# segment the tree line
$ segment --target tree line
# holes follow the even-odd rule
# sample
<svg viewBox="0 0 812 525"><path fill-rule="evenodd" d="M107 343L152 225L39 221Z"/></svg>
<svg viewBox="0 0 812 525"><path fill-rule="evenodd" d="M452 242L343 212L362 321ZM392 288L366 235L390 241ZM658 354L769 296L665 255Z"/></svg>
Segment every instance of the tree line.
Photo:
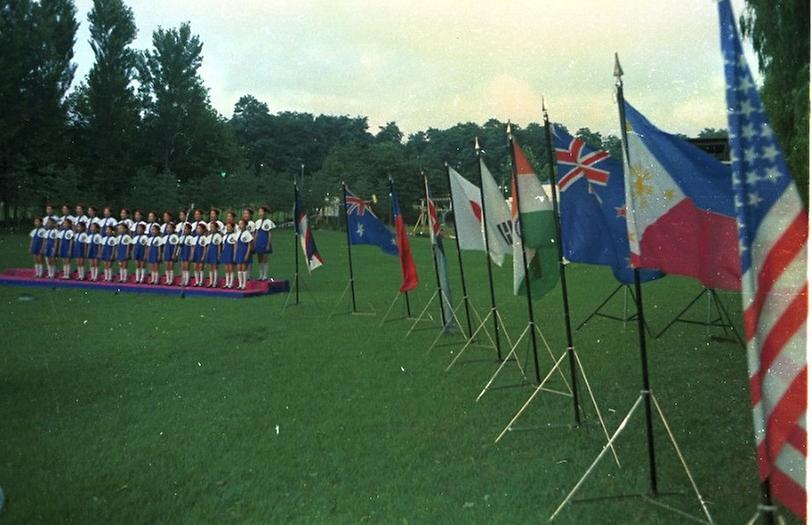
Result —
<svg viewBox="0 0 812 525"><path fill-rule="evenodd" d="M459 123L447 129L430 128L405 136L394 121L371 131L366 116L324 115L285 111L272 113L266 103L249 94L239 98L229 119L215 111L199 72L203 59L203 43L188 24L154 30L150 49L138 50L132 46L138 31L132 10L121 0L95 0L87 18L95 62L84 79L75 79L74 49L79 22L73 0L4 0L0 9L0 128L0 201L3 221L19 220L39 210L46 201L78 201L154 209L180 209L189 205L230 207L266 203L276 210L291 208L293 180L299 180L308 207L322 207L325 196L336 196L343 181L361 195L387 195L390 175L407 213L422 195L422 172L439 195L446 192L445 162L466 174L475 170L474 137L478 136L491 171L505 183L510 167L503 120L491 119L483 124ZM786 105L769 102L778 79L788 76L780 61L768 59L782 49L773 33L759 24L762 1L750 0L742 24L755 41L766 79L764 93L770 115L799 180L805 181L808 147L797 131L803 128L802 117L780 113ZM514 133L542 178L546 178L544 129L538 122L522 127L513 125ZM619 157L619 139L582 128L573 133ZM801 86L796 105L806 104L805 124L808 130L808 101ZM699 136L717 136L725 130L705 129ZM808 45L805 57L808 74Z"/></svg>

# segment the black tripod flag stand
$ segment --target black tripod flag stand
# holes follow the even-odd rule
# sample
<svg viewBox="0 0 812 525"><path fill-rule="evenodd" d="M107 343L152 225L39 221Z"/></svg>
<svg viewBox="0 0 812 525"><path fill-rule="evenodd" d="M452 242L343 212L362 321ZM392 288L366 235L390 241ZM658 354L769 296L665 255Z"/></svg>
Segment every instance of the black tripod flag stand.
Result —
<svg viewBox="0 0 812 525"><path fill-rule="evenodd" d="M430 236L432 240L432 258L436 281L436 287L434 292L428 300L418 316L414 321L406 335L407 338L416 328L420 322L425 320L434 321L428 310L435 299L439 299L440 316L441 322L440 335L452 333L456 327L464 334L464 330L448 297L441 284L440 270L438 262L438 247L434 241L434 235L440 235L440 232L435 233L433 229L434 225L431 208L432 202L429 190L428 181L425 173L421 173L423 177L425 192L425 205L427 218L427 225L431 231Z"/></svg>
<svg viewBox="0 0 812 525"><path fill-rule="evenodd" d="M564 263L562 235L558 207L556 166L552 133L552 128L546 108L542 101L542 109L547 142L548 165L551 188L551 195L558 253L559 276L561 284L565 331L567 339L567 350L556 360L555 365L548 373L508 424L497 437L495 441L498 442L512 429L514 424L522 415L536 396L543 391L546 383L552 375L563 363L564 357L568 357L573 404L575 426L581 426L581 408L579 403L578 382L579 373L585 385L599 423L608 443L610 437L588 379L574 344L570 317L566 270ZM616 451L611 447L616 464L620 466Z"/></svg>
<svg viewBox="0 0 812 525"><path fill-rule="evenodd" d="M637 305L631 285L624 283L619 283L613 291L577 326L576 331L578 331L586 325L591 320L596 317L600 317L616 321L622 322L625 328L627 323L636 320L637 316L637 312L631 314L628 313L629 309L628 299L631 297L633 305ZM604 307L621 291L623 292L623 312L622 317L614 314L603 312ZM646 331L651 335L650 327L646 323Z"/></svg>
<svg viewBox="0 0 812 525"><path fill-rule="evenodd" d="M408 291L398 291L389 306L379 324L379 326L383 326L387 321L396 320L388 318L399 298L404 297L405 317L399 319L413 320L410 302L410 299ZM392 178L389 178L390 198L390 202L392 202L393 213L394 211L394 186ZM393 223L394 221L394 215L393 217Z"/></svg>
<svg viewBox="0 0 812 525"><path fill-rule="evenodd" d="M560 363L567 354L566 352L557 360L547 341L535 320L532 293L532 287L529 281L528 260L528 251L525 241L524 228L519 224L514 224L514 237L518 234L518 238L513 240L521 243L521 259L523 267L528 313L528 322L524 330L514 343L505 358L477 397L478 402L489 389L508 361L513 358L518 362L517 353L518 347L526 337L530 339L535 375L535 383L537 391L544 391L574 398L576 413L576 420L580 418L577 402L577 386L569 384L560 367ZM518 218L522 213L521 208L522 203L518 169L516 157L516 148L509 121L507 132L512 164L512 184L514 189L513 199ZM542 380L538 356L538 345L537 338L542 340L553 365L546 377ZM556 371L564 383L566 391L555 390L546 386L547 381ZM520 365L525 382L527 379ZM516 217L515 222L520 223Z"/></svg>
<svg viewBox="0 0 812 525"><path fill-rule="evenodd" d="M300 251L301 236L305 233L299 231L298 217L296 217L297 207L298 206L294 205L294 234L293 238L294 242L294 282L293 287L289 288L287 296L282 308L284 314L288 307L294 305L298 306L300 303L300 291L303 289L312 296L317 307L320 309L319 303L315 296L306 284L300 278L299 249ZM294 204L300 201L298 185L294 180ZM302 164L302 181L304 176L304 164ZM294 301L291 305L291 297L295 297ZM302 212L307 213L303 209Z"/></svg>
<svg viewBox="0 0 812 525"><path fill-rule="evenodd" d="M699 490L662 409L650 386L647 354L643 302L639 271L635 268L635 297L638 312L637 321L642 377L642 388L638 397L628 412L621 421L617 429L592 463L550 517L550 521L554 520L575 495L594 470L596 466L626 428L631 418L642 404L644 408L649 470L649 485L647 493L636 493L590 499L578 501L605 501L610 498L623 498L638 497L659 507L697 521L702 521L694 516L664 503L662 499L663 494L659 491L656 464L652 410L653 405L697 498L707 523L713 523L708 507ZM630 162L623 93L622 70L616 53L614 74L616 78L617 102L619 110L624 159L627 169ZM632 207L633 203L627 202L627 207Z"/></svg>
<svg viewBox="0 0 812 525"><path fill-rule="evenodd" d="M706 337L711 338L710 328L721 328L724 332L725 338L729 340L728 331L729 330L737 343L744 348L745 346L734 325L731 317L724 305L717 291L711 288L704 288L654 337L658 339L676 323L680 323L704 326L706 329ZM698 320L683 317L703 296L707 299L705 320Z"/></svg>
<svg viewBox="0 0 812 525"><path fill-rule="evenodd" d="M349 277L346 285L334 306L328 317L329 318L337 314L337 310L348 293L350 294L350 305L351 309L349 313L351 315L376 316L375 311L365 312L359 311L357 302L352 255L352 243L349 222L347 197L348 191L346 183L342 181L343 203L343 214L345 219L345 223L347 238L347 249Z"/></svg>
<svg viewBox="0 0 812 525"><path fill-rule="evenodd" d="M479 322L475 330L471 330L471 318L466 305L466 314L468 318L468 337L463 346L448 366L446 372L450 370L466 350L474 345L480 332L485 334L490 342L489 348L496 350L496 358L497 362L502 362L502 344L500 332L504 332L509 345L513 346L501 315L496 305L496 295L493 285L493 263L491 259L491 230L488 225L487 200L482 172L483 165L482 150L479 146L479 137L474 137L474 151L476 152L477 170L479 177L479 193L480 209L482 220L482 234L485 247L485 262L488 268L488 285L490 292L491 306L484 318L480 316L476 309L471 306ZM457 253L460 263L460 272L462 275L462 253L460 246L459 234L457 236ZM451 169L446 162L446 168L448 179L449 190L454 191L451 182ZM493 323L493 335L488 331L487 324L490 319ZM516 361L523 378L525 375L522 366L517 357ZM463 290L466 300L468 296L467 290ZM433 343L429 350L434 347Z"/></svg>

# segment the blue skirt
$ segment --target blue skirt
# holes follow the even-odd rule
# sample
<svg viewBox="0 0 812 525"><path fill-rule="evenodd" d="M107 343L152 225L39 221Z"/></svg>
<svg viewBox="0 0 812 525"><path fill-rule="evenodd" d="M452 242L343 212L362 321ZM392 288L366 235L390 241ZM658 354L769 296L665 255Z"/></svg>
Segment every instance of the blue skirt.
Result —
<svg viewBox="0 0 812 525"><path fill-rule="evenodd" d="M133 260L140 261L145 260L146 247L139 242L134 245L132 256Z"/></svg>
<svg viewBox="0 0 812 525"><path fill-rule="evenodd" d="M175 257L175 250L176 246L166 242L163 246L163 259L165 262L174 261Z"/></svg>
<svg viewBox="0 0 812 525"><path fill-rule="evenodd" d="M121 243L116 246L116 260L124 262L129 260L129 249L128 251L129 245Z"/></svg>
<svg viewBox="0 0 812 525"><path fill-rule="evenodd" d="M113 259L114 251L114 247L107 244L105 244L102 249L101 258L102 260L107 261L112 261Z"/></svg>
<svg viewBox="0 0 812 525"><path fill-rule="evenodd" d="M194 246L194 251L192 255L192 262L199 263L199 262L203 262L203 253L204 247L199 244L198 244Z"/></svg>
<svg viewBox="0 0 812 525"><path fill-rule="evenodd" d="M59 258L71 258L71 242L63 239L60 243L59 250Z"/></svg>
<svg viewBox="0 0 812 525"><path fill-rule="evenodd" d="M184 244L181 248L179 256L179 260L182 262L188 262L190 259L191 247L187 245Z"/></svg>
<svg viewBox="0 0 812 525"><path fill-rule="evenodd" d="M95 242L91 242L88 251L87 259L97 259L98 257L99 251L98 246Z"/></svg>
<svg viewBox="0 0 812 525"><path fill-rule="evenodd" d="M30 249L30 255L39 255L42 250L43 238L39 237L35 235L32 241Z"/></svg>
<svg viewBox="0 0 812 525"><path fill-rule="evenodd" d="M272 253L271 238L270 231L266 231L259 229L256 233L256 237L255 248L254 253L259 254L268 254Z"/></svg>
<svg viewBox="0 0 812 525"><path fill-rule="evenodd" d="M250 245L245 243L241 241L238 241L236 247L235 264L243 264L247 263L248 259L248 252Z"/></svg>
<svg viewBox="0 0 812 525"><path fill-rule="evenodd" d="M221 256L221 262L225 264L233 264L235 255L235 245L227 243L223 243L223 250Z"/></svg>
<svg viewBox="0 0 812 525"><path fill-rule="evenodd" d="M160 246L149 246L147 252L147 258L149 263L153 264L157 264L159 262Z"/></svg>
<svg viewBox="0 0 812 525"><path fill-rule="evenodd" d="M208 248L205 259L206 264L214 265L218 264L219 260L219 245L210 244L207 248Z"/></svg>
<svg viewBox="0 0 812 525"><path fill-rule="evenodd" d="M84 258L85 248L85 243L76 240L73 244L72 249L72 258Z"/></svg>
<svg viewBox="0 0 812 525"><path fill-rule="evenodd" d="M55 254L55 249L56 239L48 238L46 244L45 251L45 255L48 257L53 257Z"/></svg>

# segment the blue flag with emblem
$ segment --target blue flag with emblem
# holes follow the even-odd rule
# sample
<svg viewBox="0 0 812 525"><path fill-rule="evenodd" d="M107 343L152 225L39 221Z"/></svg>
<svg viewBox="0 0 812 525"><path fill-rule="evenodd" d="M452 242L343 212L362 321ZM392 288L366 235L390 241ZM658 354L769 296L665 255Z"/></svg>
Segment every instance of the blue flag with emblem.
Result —
<svg viewBox="0 0 812 525"><path fill-rule="evenodd" d="M378 246L385 254L398 256L398 247L393 232L382 223L365 201L346 188L345 193L345 203L349 236L351 244L364 244Z"/></svg>
<svg viewBox="0 0 812 525"><path fill-rule="evenodd" d="M554 145L556 152L561 232L565 258L572 262L610 266L616 279L622 283L634 283L634 273L629 260L630 253L626 220L625 193L622 166L605 151L590 149L581 138L571 136L559 127L554 126ZM659 278L665 275L657 271L641 270L641 280L645 282Z"/></svg>

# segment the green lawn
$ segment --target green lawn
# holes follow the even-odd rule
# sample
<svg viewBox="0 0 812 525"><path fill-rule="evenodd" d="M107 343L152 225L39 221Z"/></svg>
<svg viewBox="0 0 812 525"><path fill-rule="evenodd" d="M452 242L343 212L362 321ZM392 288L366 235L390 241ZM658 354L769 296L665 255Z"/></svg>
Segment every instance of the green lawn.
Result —
<svg viewBox="0 0 812 525"><path fill-rule="evenodd" d="M513 432L495 446L494 438L530 393L526 388L499 389L473 402L495 367L493 360L473 362L443 372L457 346L446 345L426 354L436 331L425 329L405 338L409 324L401 320L377 327L400 282L398 261L368 246L354 249L359 303L378 311L378 317L327 315L347 281L347 264L343 232L315 232L326 265L305 280L312 293L302 293L302 305L282 312L285 295L239 300L115 294L99 292L1 287L3 349L0 355L0 484L8 497L1 523L171 523L236 522L513 523L544 522L600 449L603 440L597 426ZM752 439L744 350L737 345L706 340L704 328L679 324L660 340L649 339L652 384L718 523L743 523L755 509L759 491ZM636 325L596 319L576 334L576 344L611 430L639 395L640 373ZM645 490L648 482L641 409L618 444L622 470L607 458L581 492L585 497ZM568 508L556 523L672 523L686 520L635 499L615 502L581 503ZM661 328L700 288L691 280L671 277L644 286L648 318L653 329ZM608 269L575 265L568 272L574 321L579 322L616 286ZM665 501L698 515L700 511L660 426L656 428L660 490L684 492ZM520 426L571 423L573 410L569 398L544 394L532 406ZM513 336L527 323L524 298L511 296L511 263L496 271L498 301ZM565 348L560 291L535 301L537 317L556 354ZM483 311L488 297L483 253L465 252L465 269L473 302ZM417 311L434 291L428 240L412 239L422 287L411 297ZM0 236L0 267L28 266L27 236ZM275 234L272 274L291 276L293 239L288 231ZM722 295L734 315L741 315L738 295ZM455 292L460 297L455 251L450 244ZM469 358L490 357L493 353L477 348ZM497 382L516 383L513 369ZM549 356L540 354L543 370L550 367Z"/></svg>

